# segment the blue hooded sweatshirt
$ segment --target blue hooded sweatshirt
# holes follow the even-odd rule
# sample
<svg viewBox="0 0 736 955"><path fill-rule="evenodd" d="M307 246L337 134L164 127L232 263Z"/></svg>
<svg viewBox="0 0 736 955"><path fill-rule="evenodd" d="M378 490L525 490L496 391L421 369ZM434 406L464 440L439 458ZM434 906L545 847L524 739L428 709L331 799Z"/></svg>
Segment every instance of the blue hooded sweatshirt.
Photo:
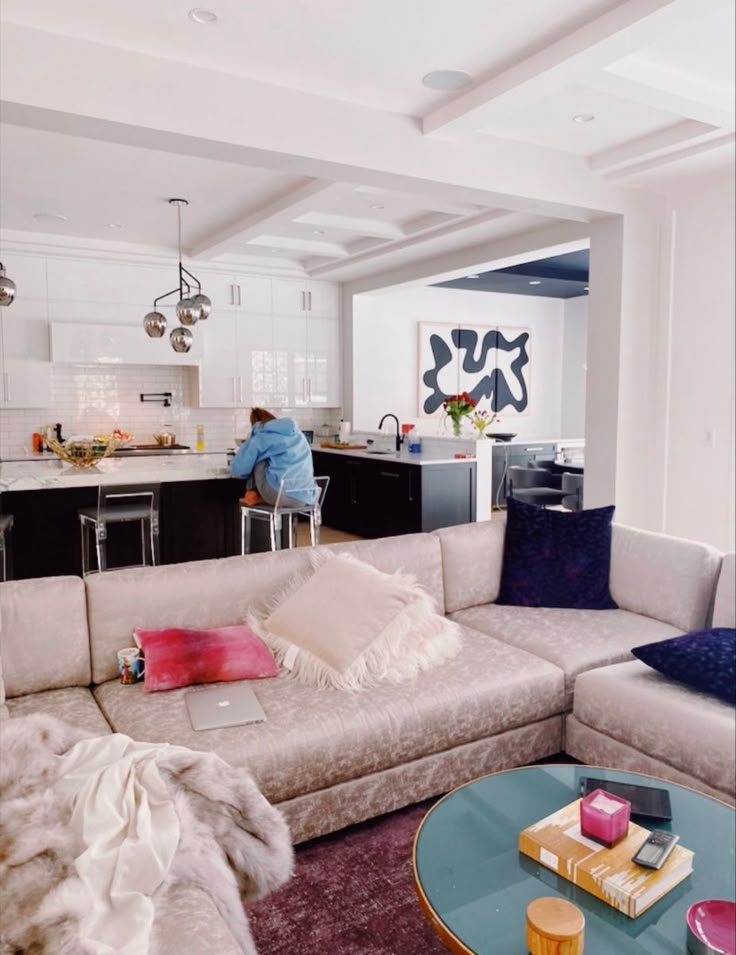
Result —
<svg viewBox="0 0 736 955"><path fill-rule="evenodd" d="M240 478L249 476L260 461L267 461L265 476L268 484L277 492L281 481L285 479L284 493L297 500L310 504L315 500L316 492L311 451L303 433L291 418L279 418L262 423L257 421L253 426L250 437L242 443L231 463L231 475Z"/></svg>

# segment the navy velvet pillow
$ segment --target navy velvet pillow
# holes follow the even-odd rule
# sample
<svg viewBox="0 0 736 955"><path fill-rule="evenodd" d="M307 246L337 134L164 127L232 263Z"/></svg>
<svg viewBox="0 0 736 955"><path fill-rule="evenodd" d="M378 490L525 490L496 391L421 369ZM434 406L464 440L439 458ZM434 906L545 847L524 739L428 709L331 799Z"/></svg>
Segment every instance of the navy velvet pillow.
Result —
<svg viewBox="0 0 736 955"><path fill-rule="evenodd" d="M713 628L633 648L632 653L643 662L667 677L685 684L694 689L714 695L732 704L736 703L736 630L728 628Z"/></svg>
<svg viewBox="0 0 736 955"><path fill-rule="evenodd" d="M618 607L610 595L609 580L613 506L574 512L552 511L508 497L508 506L501 583L497 604L521 606L603 610Z"/></svg>

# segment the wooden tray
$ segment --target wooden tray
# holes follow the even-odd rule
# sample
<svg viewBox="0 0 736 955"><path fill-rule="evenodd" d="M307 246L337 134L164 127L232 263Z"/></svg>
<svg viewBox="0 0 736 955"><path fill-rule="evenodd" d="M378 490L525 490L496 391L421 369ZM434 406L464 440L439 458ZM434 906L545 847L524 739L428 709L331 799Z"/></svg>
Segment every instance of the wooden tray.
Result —
<svg viewBox="0 0 736 955"><path fill-rule="evenodd" d="M331 441L325 441L320 444L320 447L324 448L348 450L356 450L367 449L367 444L353 444Z"/></svg>

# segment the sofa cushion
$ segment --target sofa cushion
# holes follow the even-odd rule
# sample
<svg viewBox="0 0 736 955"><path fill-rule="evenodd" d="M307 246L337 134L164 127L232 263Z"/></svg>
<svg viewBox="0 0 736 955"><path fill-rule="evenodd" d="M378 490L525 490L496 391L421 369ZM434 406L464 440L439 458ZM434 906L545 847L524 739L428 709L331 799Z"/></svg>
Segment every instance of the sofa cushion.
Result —
<svg viewBox="0 0 736 955"><path fill-rule="evenodd" d="M384 682L398 684L457 653L460 648L459 627L435 611L433 601L409 574L385 574L371 565L343 553L319 559L314 572L296 580L284 595L278 595L270 609L249 618L254 627L274 650L280 663L296 678L313 686L331 686L354 690Z"/></svg>
<svg viewBox="0 0 736 955"><path fill-rule="evenodd" d="M616 609L609 590L612 506L573 512L553 511L512 498L508 499L502 575L497 603L502 605L597 610Z"/></svg>
<svg viewBox="0 0 736 955"><path fill-rule="evenodd" d="M86 577L93 682L100 683L114 678L117 673L116 650L130 645L134 627L156 629L164 626L194 629L206 629L243 623L253 603L283 588L294 575L309 567L311 548L297 548L292 550L164 566L126 569ZM392 538L327 545L316 550L328 553L349 553L388 573L406 569L411 572L432 597L439 611L444 608L440 543L432 534L417 534Z"/></svg>
<svg viewBox="0 0 736 955"><path fill-rule="evenodd" d="M144 652L144 687L148 693L201 683L253 679L277 676L277 668L273 656L262 640L244 624L207 630L192 630L177 628L150 630L135 628L134 641Z"/></svg>
<svg viewBox="0 0 736 955"><path fill-rule="evenodd" d="M727 553L723 558L717 586L713 616L713 627L736 627L736 553Z"/></svg>
<svg viewBox="0 0 736 955"><path fill-rule="evenodd" d="M52 577L5 582L0 585L0 652L2 656L6 697L10 698L47 689L89 685L91 676L89 643L84 583L77 577Z"/></svg>
<svg viewBox="0 0 736 955"><path fill-rule="evenodd" d="M679 631L667 624L622 610L594 611L551 608L531 608L488 605L464 610L451 616L459 622L549 661L563 669L566 678L567 708L571 706L575 678L583 671L621 661L631 659L631 648L639 644L679 635Z"/></svg>
<svg viewBox="0 0 736 955"><path fill-rule="evenodd" d="M720 553L707 545L665 535L614 524L611 557L611 595L620 608L644 615L670 624L682 633L690 632L707 626L722 558Z"/></svg>
<svg viewBox="0 0 736 955"><path fill-rule="evenodd" d="M234 766L248 765L268 800L279 802L508 730L545 719L564 710L563 674L556 666L464 627L462 636L465 651L439 667L420 674L413 680L398 686L380 685L356 694L333 688L317 689L281 678L261 681L253 688L266 714L266 723L198 732L192 730L183 699L185 689L146 695L142 685L124 686L113 680L95 688L95 697L114 728L139 740L174 743L200 750L210 749Z"/></svg>
<svg viewBox="0 0 736 955"><path fill-rule="evenodd" d="M731 704L736 704L736 630L728 628L715 628L681 636L668 640L633 648L632 653L641 661L670 679L678 681L692 688L715 696Z"/></svg>
<svg viewBox="0 0 736 955"><path fill-rule="evenodd" d="M504 512L498 512L491 520L439 529L433 532L440 541L444 584L445 610L449 613L495 601L499 591L502 569L506 516Z"/></svg>
<svg viewBox="0 0 736 955"><path fill-rule="evenodd" d="M733 707L715 698L671 681L638 660L580 674L576 683L574 713L579 722L687 773L718 790L733 793L736 785L734 752L736 748L736 712Z"/></svg>
<svg viewBox="0 0 736 955"><path fill-rule="evenodd" d="M88 688L70 687L70 688L50 690L17 697L7 701L10 717L18 717L38 713L54 716L82 729L98 735L106 735L112 732L109 725Z"/></svg>

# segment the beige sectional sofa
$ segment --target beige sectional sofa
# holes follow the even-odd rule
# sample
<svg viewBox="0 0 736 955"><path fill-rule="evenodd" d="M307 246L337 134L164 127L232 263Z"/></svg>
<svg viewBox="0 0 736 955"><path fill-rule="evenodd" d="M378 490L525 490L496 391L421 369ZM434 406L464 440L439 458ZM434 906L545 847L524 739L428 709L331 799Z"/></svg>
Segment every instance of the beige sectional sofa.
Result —
<svg viewBox="0 0 736 955"><path fill-rule="evenodd" d="M281 676L254 684L268 719L264 724L193 732L183 703L184 689L150 695L141 684L125 687L117 681L116 650L130 644L133 627L213 627L242 622L252 605L281 587L310 560L306 549L152 568L136 568L87 577L18 581L0 585L0 649L10 716L45 711L101 733L122 732L140 740L170 742L216 753L234 765L248 765L267 798L285 812L296 843L442 792L485 773L528 763L565 750L581 759L651 772L734 801L734 708L710 699L686 736L668 730L673 697L688 692L654 676L654 691L646 696L647 717L632 721L627 701L641 680L641 665L631 661L630 647L701 628L708 623L716 593L719 618L733 619L733 556L722 566L722 555L708 546L618 526L614 527L610 584L620 610L594 611L514 608L496 605L503 555L504 521L498 519L428 533L335 545L323 549L348 553L387 572L411 571L434 599L437 609L461 624L464 645L457 657L401 686L381 686L357 693L308 687ZM325 614L341 614L338 593ZM651 737L662 739L659 751L651 745Z"/></svg>

